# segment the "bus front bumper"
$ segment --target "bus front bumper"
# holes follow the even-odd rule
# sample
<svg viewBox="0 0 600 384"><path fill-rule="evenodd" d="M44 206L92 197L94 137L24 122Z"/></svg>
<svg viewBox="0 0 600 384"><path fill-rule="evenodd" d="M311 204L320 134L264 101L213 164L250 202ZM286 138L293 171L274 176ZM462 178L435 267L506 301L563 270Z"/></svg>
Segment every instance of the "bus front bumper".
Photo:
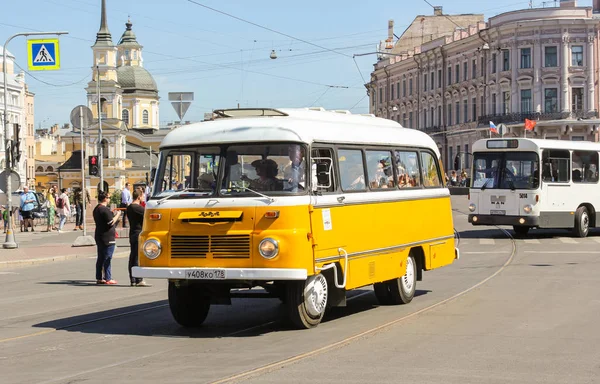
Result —
<svg viewBox="0 0 600 384"><path fill-rule="evenodd" d="M259 268L179 268L157 267L132 267L132 277L143 278L171 279L206 280L214 281L225 280L257 280L268 281L291 280L307 280L307 270L303 269Z"/></svg>
<svg viewBox="0 0 600 384"><path fill-rule="evenodd" d="M520 226L539 227L539 217L531 216L517 216L495 215L491 215L469 214L468 218L468 222L474 225L513 225Z"/></svg>

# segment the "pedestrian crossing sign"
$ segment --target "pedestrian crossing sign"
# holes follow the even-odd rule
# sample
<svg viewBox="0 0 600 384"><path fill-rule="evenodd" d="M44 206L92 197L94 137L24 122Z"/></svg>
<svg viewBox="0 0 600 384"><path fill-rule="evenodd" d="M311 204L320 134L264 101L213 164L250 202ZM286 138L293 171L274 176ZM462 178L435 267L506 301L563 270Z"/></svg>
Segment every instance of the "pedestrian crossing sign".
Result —
<svg viewBox="0 0 600 384"><path fill-rule="evenodd" d="M59 39L36 39L36 40L27 40L28 56L28 66L29 70L56 70L60 69Z"/></svg>

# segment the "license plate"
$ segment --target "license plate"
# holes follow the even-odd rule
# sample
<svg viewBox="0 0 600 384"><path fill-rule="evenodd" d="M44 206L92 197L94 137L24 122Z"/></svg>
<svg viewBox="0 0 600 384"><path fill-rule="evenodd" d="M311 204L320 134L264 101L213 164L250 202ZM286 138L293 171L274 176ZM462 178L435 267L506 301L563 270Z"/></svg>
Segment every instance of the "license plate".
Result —
<svg viewBox="0 0 600 384"><path fill-rule="evenodd" d="M212 280L218 280L225 279L225 271L222 269L191 269L186 271L186 278L189 279Z"/></svg>
<svg viewBox="0 0 600 384"><path fill-rule="evenodd" d="M490 210L490 214L493 215L505 215L506 213L506 211L504 210Z"/></svg>

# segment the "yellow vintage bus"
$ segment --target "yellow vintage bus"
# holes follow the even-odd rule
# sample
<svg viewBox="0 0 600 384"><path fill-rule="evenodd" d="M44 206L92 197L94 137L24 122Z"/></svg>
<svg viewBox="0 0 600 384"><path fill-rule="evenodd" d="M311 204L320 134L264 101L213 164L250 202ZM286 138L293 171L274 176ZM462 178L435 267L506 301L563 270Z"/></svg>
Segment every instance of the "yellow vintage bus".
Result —
<svg viewBox="0 0 600 384"><path fill-rule="evenodd" d="M216 120L183 126L172 131L163 140L151 198L147 204L143 231L140 236L140 266L133 269L134 277L169 279L168 293L170 309L176 321L183 326L199 326L206 318L211 304L231 304L231 298L243 292L279 297L287 308L291 320L298 328L311 328L319 324L327 307L346 305L346 291L371 285L379 302L384 305L410 303L415 293L416 282L422 278L422 272L450 264L459 256L455 247L450 196L442 181L443 171L438 150L433 140L423 132L403 128L395 122L368 115L353 115L346 111L327 111L320 109L250 109L216 110ZM256 287L265 289L244 291Z"/></svg>

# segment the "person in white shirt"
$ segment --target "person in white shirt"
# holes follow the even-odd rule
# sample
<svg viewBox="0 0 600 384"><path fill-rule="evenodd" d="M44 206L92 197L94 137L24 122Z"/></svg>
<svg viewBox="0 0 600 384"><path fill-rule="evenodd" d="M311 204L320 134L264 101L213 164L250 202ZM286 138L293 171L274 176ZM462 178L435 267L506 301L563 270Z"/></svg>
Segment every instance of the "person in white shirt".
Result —
<svg viewBox="0 0 600 384"><path fill-rule="evenodd" d="M291 144L288 148L288 154L291 162L283 169L284 177L284 191L298 192L305 188L305 166L303 148L297 144Z"/></svg>
<svg viewBox="0 0 600 384"><path fill-rule="evenodd" d="M61 188L61 195L58 197L56 205L60 220L59 227L59 232L63 232L64 225L66 222L67 217L71 215L70 201L65 188Z"/></svg>

